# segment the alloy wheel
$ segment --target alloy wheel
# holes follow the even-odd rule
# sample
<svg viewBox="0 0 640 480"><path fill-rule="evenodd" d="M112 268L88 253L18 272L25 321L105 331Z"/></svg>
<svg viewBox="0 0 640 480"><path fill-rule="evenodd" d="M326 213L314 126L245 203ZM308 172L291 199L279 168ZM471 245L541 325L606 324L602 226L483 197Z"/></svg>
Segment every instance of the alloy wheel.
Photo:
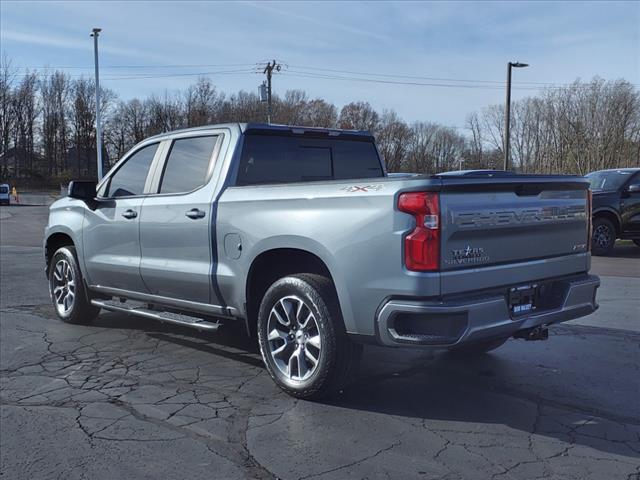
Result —
<svg viewBox="0 0 640 480"><path fill-rule="evenodd" d="M66 259L61 259L56 263L53 271L51 292L53 297L56 309L60 315L67 315L73 308L75 300L76 287L73 268Z"/></svg>
<svg viewBox="0 0 640 480"><path fill-rule="evenodd" d="M270 355L279 371L291 381L300 382L309 378L316 370L321 356L321 339L317 321L311 309L302 299L296 296L286 296L276 301L270 312L267 324L267 336Z"/></svg>
<svg viewBox="0 0 640 480"><path fill-rule="evenodd" d="M595 230L593 236L598 246L604 249L608 247L611 241L612 237L611 231L607 225L599 225Z"/></svg>

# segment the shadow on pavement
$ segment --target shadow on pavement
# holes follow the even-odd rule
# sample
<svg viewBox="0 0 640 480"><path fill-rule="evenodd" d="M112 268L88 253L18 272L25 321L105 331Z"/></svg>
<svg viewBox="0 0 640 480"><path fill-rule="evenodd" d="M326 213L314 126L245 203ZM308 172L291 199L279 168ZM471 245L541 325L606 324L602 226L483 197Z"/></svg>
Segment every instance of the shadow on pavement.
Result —
<svg viewBox="0 0 640 480"><path fill-rule="evenodd" d="M606 413L585 410L543 399L538 395L508 385L513 373L514 363L510 358L492 353L464 360L445 353L426 353L414 359L405 370L382 373L365 372L336 399L330 402L334 405L359 411L369 411L392 416L425 419L427 427L435 422L436 426L446 425L463 435L495 432L494 425L502 425L530 434L552 438L568 443L590 447L601 451L640 459L640 450L629 447L628 441L639 447L638 434L626 430L626 421L606 419ZM521 362L517 366L524 378L538 366L533 364L523 367ZM566 383L574 382L567 374ZM545 385L539 385L543 392ZM618 437L626 437L626 442Z"/></svg>
<svg viewBox="0 0 640 480"><path fill-rule="evenodd" d="M543 399L538 395L508 385L516 367L524 378L539 366L533 364L524 366L503 355L485 354L470 360L459 359L444 353L383 350L373 346L377 351L376 360L366 362L354 381L336 397L318 402L318 404L412 419L422 419L426 428L434 424L452 428L462 436L496 432L498 427L503 426L540 437L546 437L573 445L582 445L601 451L628 457L640 458L640 451L629 448L628 441L615 439L622 431L632 435L631 443L638 445L638 434L628 431L624 420L607 420L607 414L583 409ZM255 340L248 338L241 325L227 326L225 331L214 334L201 333L190 329L112 312L104 312L91 324L98 328L132 329L141 331L156 339L230 359L258 368L264 368ZM568 375L565 381L570 383L574 380ZM387 367L387 351L390 361Z"/></svg>
<svg viewBox="0 0 640 480"><path fill-rule="evenodd" d="M626 241L623 243L617 243L614 248L613 252L605 257L619 258L640 259L640 247L632 243Z"/></svg>

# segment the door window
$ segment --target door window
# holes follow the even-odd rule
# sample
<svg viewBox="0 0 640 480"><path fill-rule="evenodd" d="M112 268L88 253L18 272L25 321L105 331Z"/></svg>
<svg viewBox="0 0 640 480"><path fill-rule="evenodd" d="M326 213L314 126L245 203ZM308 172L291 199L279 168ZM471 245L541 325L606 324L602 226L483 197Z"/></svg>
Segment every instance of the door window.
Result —
<svg viewBox="0 0 640 480"><path fill-rule="evenodd" d="M638 189L640 186L640 176L638 176L631 181L627 187L629 189L630 187L634 187L633 191L635 192L639 191L635 189Z"/></svg>
<svg viewBox="0 0 640 480"><path fill-rule="evenodd" d="M110 197L123 197L134 196L143 194L146 180L149 170L159 144L156 143L142 148L136 152L126 160L110 178L108 187L105 196Z"/></svg>
<svg viewBox="0 0 640 480"><path fill-rule="evenodd" d="M174 141L166 161L160 185L159 193L185 193L196 189L206 183L210 162L218 136L203 136L179 139Z"/></svg>

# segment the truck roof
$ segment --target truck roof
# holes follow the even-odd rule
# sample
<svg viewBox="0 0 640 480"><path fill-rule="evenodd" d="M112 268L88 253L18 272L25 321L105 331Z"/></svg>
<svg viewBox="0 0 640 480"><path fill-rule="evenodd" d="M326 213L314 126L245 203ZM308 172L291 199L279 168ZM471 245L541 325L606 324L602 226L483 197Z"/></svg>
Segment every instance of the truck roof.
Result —
<svg viewBox="0 0 640 480"><path fill-rule="evenodd" d="M598 170L590 172L591 173L606 172L613 172L617 171L632 172L640 171L640 168L630 167L625 167L621 168L617 168L609 169Z"/></svg>
<svg viewBox="0 0 640 480"><path fill-rule="evenodd" d="M355 130L331 128L272 124L260 123L224 123L222 124L213 124L164 132L148 138L151 139L160 139L177 133L194 132L216 128L239 128L242 133L254 132L259 133L267 133L274 132L297 134L316 134L332 136L366 137L373 138L373 136L369 131L363 130Z"/></svg>

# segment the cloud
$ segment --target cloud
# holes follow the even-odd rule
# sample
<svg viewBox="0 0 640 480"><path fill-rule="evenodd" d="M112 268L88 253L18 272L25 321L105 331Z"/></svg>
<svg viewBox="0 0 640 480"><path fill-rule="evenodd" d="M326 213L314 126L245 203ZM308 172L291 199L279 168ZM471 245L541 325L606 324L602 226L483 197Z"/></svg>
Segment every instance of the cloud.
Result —
<svg viewBox="0 0 640 480"><path fill-rule="evenodd" d="M243 3L252 7L280 15L304 21L323 28L337 30L354 35L363 36L385 42L392 40L387 36L377 33L375 27L368 30L358 28L348 25L337 23L334 19L330 22L310 16L297 13L291 10L291 6L288 4L286 9L282 9L271 6L263 2L259 3L247 0L238 3Z"/></svg>
<svg viewBox="0 0 640 480"><path fill-rule="evenodd" d="M20 43L50 47L56 47L66 49L89 51L93 50L93 43L89 40L89 33L85 36L67 36L53 35L49 33L42 33L38 34L18 31L3 28L0 36L3 41L9 40ZM117 46L101 44L100 51L106 53L136 58L145 58L149 60L163 61L164 57L143 50L128 48L122 48Z"/></svg>

